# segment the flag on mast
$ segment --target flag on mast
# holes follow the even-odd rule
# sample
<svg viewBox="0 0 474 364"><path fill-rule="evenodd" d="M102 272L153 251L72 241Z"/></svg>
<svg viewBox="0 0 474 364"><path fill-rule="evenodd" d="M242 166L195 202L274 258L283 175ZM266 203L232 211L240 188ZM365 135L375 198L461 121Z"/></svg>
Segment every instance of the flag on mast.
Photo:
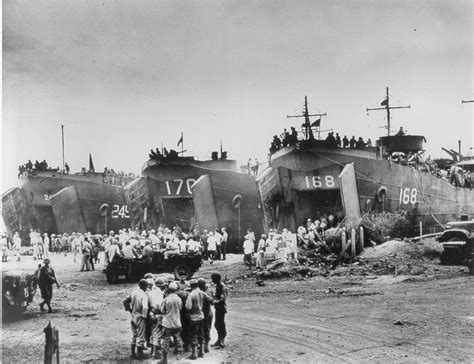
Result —
<svg viewBox="0 0 474 364"><path fill-rule="evenodd" d="M315 120L311 125L311 126L316 127L320 127L321 119L320 117L319 119Z"/></svg>
<svg viewBox="0 0 474 364"><path fill-rule="evenodd" d="M387 98L385 99L381 102L381 106L387 106L388 104L388 99Z"/></svg>
<svg viewBox="0 0 474 364"><path fill-rule="evenodd" d="M183 133L181 133L181 137L178 142L177 145L178 146L183 143Z"/></svg>

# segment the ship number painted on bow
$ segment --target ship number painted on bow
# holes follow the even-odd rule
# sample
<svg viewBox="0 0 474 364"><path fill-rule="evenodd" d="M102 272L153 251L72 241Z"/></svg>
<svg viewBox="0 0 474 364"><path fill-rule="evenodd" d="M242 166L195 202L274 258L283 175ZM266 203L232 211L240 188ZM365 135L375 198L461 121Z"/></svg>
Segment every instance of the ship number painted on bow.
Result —
<svg viewBox="0 0 474 364"><path fill-rule="evenodd" d="M187 192L190 196L192 194L192 190L191 189L197 180L190 178L185 180L181 179L177 179L170 181L166 181L165 183L168 195L173 196L179 196L183 190L184 184L186 187Z"/></svg>
<svg viewBox="0 0 474 364"><path fill-rule="evenodd" d="M404 205L411 204L415 204L417 201L417 189L415 188L409 189L411 188L401 188L400 190L399 203Z"/></svg>
<svg viewBox="0 0 474 364"><path fill-rule="evenodd" d="M127 218L131 217L129 215L128 207L129 206L125 205L114 204L111 213L111 217L114 218Z"/></svg>
<svg viewBox="0 0 474 364"><path fill-rule="evenodd" d="M327 175L323 177L325 178L321 178L321 176L305 176L306 189L307 188L309 189L314 188L333 188L335 187L335 183L334 178L332 175Z"/></svg>

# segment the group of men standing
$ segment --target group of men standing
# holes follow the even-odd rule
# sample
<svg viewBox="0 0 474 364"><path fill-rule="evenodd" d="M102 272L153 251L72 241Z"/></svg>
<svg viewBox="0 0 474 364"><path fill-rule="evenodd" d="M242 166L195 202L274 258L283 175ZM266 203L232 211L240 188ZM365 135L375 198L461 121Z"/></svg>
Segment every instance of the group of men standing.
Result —
<svg viewBox="0 0 474 364"><path fill-rule="evenodd" d="M225 226L219 230L217 228L213 231L209 231L205 229L202 234L200 240L202 247L202 253L203 259L208 259L211 264L212 264L214 260L226 260L228 234Z"/></svg>
<svg viewBox="0 0 474 364"><path fill-rule="evenodd" d="M41 260L49 255L50 247L50 240L47 233L44 233L44 238L42 238L41 234L35 230L31 229L29 235L30 241L30 245L32 249L33 260ZM21 257L21 238L18 232L14 232L11 244L8 239L8 235L4 233L1 238L2 260L5 263L8 259L8 250L12 250L18 261L20 261Z"/></svg>
<svg viewBox="0 0 474 364"><path fill-rule="evenodd" d="M220 273L212 273L211 279L216 288L212 292L203 278L192 279L187 286L184 276L179 282L175 281L172 276L166 281L161 278L154 279L152 273L147 273L124 301L124 308L131 313L131 327L132 331L131 354L132 358L143 358L147 343L151 348L151 353L155 359L161 359L161 363L167 363L172 340L175 347L176 360L179 360L183 351L191 350L191 354L187 359L194 360L209 352L210 334L213 318L212 305L215 310L215 326L219 339L210 347L219 348L225 348L226 331L225 322L227 290L225 286L221 281Z"/></svg>
<svg viewBox="0 0 474 364"><path fill-rule="evenodd" d="M269 229L268 237L265 233L261 234L260 238L257 244L255 234L251 229L247 230L247 233L244 238L243 248L244 258L244 263L251 269L255 265L257 269L266 269L266 255L272 256L272 260L277 259L276 255L278 254L282 257L288 257L294 249L294 242L292 238L293 234L288 229L284 228L280 234L276 229ZM257 253L256 259L254 259L254 253Z"/></svg>

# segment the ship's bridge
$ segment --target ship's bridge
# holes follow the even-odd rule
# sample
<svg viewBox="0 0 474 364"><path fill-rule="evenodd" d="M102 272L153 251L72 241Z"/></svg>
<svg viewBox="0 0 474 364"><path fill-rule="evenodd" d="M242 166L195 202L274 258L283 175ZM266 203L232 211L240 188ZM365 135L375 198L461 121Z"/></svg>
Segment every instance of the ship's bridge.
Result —
<svg viewBox="0 0 474 364"><path fill-rule="evenodd" d="M386 152L391 153L395 152L410 153L415 153L419 152L423 150L423 144L426 140L424 136L420 135L398 135L384 136L380 137L377 141L377 146L383 148Z"/></svg>

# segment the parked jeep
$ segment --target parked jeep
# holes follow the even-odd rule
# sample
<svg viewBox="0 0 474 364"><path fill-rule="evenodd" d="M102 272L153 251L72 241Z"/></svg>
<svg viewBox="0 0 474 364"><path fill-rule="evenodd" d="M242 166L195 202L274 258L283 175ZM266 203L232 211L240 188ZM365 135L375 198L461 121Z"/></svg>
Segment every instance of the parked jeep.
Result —
<svg viewBox="0 0 474 364"><path fill-rule="evenodd" d="M201 267L202 261L201 253L188 253L172 254L166 257L163 252L154 252L152 263L149 264L143 259L138 258L134 259L128 259L116 255L113 260L104 271L106 278L109 283L117 283L121 280L132 282L136 282L142 278L146 273L162 273L164 272L173 273L177 279L184 275L189 279Z"/></svg>
<svg viewBox="0 0 474 364"><path fill-rule="evenodd" d="M17 271L7 272L2 272L2 320L5 321L14 318L25 311L29 303L31 303L36 292L37 287L36 274L27 274L23 272L15 272Z"/></svg>
<svg viewBox="0 0 474 364"><path fill-rule="evenodd" d="M443 246L443 251L440 258L442 264L449 265L464 265L468 266L471 274L474 274L474 220L469 221L461 221L449 222L447 225L447 229L439 236L438 240Z"/></svg>

